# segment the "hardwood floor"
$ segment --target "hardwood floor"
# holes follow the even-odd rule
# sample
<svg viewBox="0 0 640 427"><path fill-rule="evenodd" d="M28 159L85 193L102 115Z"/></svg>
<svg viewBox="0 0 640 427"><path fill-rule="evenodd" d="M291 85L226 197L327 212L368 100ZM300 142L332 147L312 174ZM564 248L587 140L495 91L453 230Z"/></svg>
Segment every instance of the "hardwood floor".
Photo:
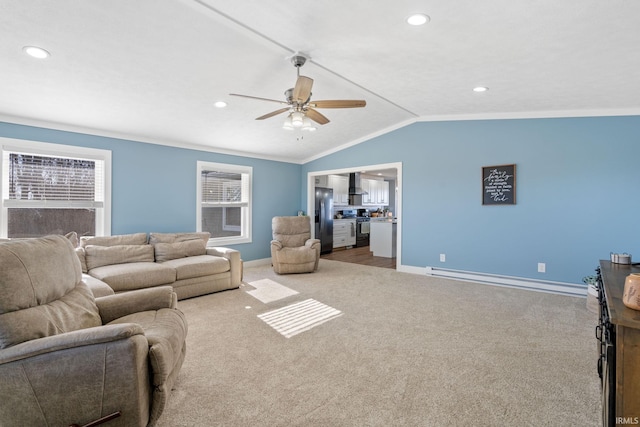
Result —
<svg viewBox="0 0 640 427"><path fill-rule="evenodd" d="M372 256L374 255L369 250L369 246L357 247L349 249L342 249L344 248L335 249L329 254L321 255L321 259L325 259L372 266L395 269L396 267L396 258L389 258Z"/></svg>

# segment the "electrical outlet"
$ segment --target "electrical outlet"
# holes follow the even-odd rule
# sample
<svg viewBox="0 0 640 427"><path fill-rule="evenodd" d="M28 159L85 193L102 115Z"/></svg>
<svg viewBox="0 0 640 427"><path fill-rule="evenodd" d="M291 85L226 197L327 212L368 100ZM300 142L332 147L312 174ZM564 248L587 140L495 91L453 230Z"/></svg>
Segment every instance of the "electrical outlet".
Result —
<svg viewBox="0 0 640 427"><path fill-rule="evenodd" d="M446 260L446 255L444 254L440 254L440 262L445 262Z"/></svg>
<svg viewBox="0 0 640 427"><path fill-rule="evenodd" d="M546 271L546 264L544 263L538 263L538 272L541 273L545 273Z"/></svg>

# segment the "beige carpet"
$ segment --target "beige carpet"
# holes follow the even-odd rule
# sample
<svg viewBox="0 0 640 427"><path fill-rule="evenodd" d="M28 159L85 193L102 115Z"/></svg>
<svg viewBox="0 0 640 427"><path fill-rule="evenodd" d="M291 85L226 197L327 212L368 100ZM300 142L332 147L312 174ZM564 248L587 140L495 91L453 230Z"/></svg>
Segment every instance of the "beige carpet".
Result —
<svg viewBox="0 0 640 427"><path fill-rule="evenodd" d="M190 322L186 360L159 426L172 426L599 426L599 381L595 370L597 355L593 331L597 316L586 309L586 299L489 286L401 273L386 269L322 260L318 272L311 274L277 276L269 266L245 268L244 282L269 279L300 293L266 304L245 293L251 286L178 302ZM340 311L342 315L287 339L257 316L311 298Z"/></svg>

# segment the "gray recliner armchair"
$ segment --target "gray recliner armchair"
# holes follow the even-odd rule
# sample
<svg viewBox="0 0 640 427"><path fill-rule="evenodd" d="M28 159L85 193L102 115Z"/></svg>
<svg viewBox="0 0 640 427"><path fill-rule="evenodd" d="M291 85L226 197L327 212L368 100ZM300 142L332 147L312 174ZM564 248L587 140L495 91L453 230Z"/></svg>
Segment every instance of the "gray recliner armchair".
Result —
<svg viewBox="0 0 640 427"><path fill-rule="evenodd" d="M302 216L279 216L272 219L272 232L271 251L272 263L274 270L277 274L305 273L314 272L318 267L321 247L319 239L311 239L311 228L310 217Z"/></svg>
<svg viewBox="0 0 640 427"><path fill-rule="evenodd" d="M160 416L185 357L187 324L183 314L176 308L178 298L170 286L139 290L95 299L82 278L80 262L68 240L62 236L48 236L43 238L0 243L0 383L0 425L14 426L66 426L95 425L103 422L109 426L153 426Z"/></svg>

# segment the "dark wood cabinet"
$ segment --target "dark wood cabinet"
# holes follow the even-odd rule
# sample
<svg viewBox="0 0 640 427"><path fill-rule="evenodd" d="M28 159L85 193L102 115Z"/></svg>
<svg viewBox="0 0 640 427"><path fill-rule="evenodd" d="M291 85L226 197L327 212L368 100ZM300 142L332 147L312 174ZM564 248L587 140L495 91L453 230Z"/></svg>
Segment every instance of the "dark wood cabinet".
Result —
<svg viewBox="0 0 640 427"><path fill-rule="evenodd" d="M640 266L617 264L600 260L599 281L600 320L595 332L600 344L600 358L598 362L598 371L602 380L603 402L603 425L640 424L640 312L626 307L622 302L625 279L630 273L640 273Z"/></svg>

